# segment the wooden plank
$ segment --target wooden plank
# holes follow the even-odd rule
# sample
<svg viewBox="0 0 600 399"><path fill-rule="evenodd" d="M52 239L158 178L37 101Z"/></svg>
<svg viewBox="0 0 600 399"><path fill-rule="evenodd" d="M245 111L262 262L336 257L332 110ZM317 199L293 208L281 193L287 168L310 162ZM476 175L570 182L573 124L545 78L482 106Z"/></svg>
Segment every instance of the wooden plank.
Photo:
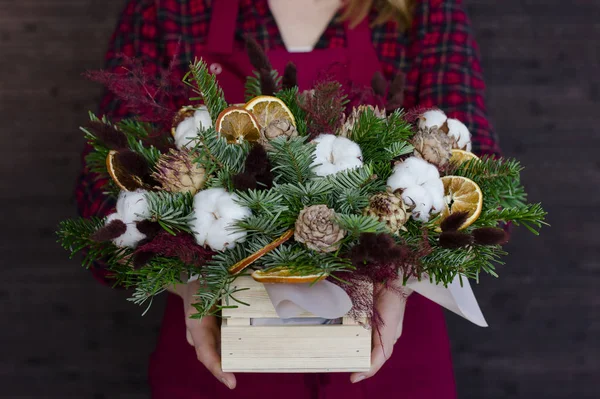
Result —
<svg viewBox="0 0 600 399"><path fill-rule="evenodd" d="M239 327L223 326L221 333L221 348L223 370L232 372L251 371L288 372L292 370L297 372L336 371L360 371L368 369L370 364L371 332L360 326L324 325L320 326L279 326Z"/></svg>

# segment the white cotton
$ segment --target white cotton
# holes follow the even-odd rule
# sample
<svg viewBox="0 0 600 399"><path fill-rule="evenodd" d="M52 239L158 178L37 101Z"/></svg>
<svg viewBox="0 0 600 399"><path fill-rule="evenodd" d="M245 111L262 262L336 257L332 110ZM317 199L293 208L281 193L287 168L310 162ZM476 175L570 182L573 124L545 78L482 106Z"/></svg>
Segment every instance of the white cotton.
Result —
<svg viewBox="0 0 600 399"><path fill-rule="evenodd" d="M420 130L427 129L437 126L440 129L446 122L448 118L444 112L438 109L434 109L425 112L419 116L418 121L418 126Z"/></svg>
<svg viewBox="0 0 600 399"><path fill-rule="evenodd" d="M126 223L140 221L144 220L150 217L150 214L148 202L146 198L147 191L140 189L132 192L128 191L121 191L118 198L116 208L117 213L122 220Z"/></svg>
<svg viewBox="0 0 600 399"><path fill-rule="evenodd" d="M438 213L444 208L444 190L443 185L436 167L419 158L414 157L410 157L403 162L395 166L394 171L387 181L387 186L393 191L401 191L402 198L406 205L412 208L412 218L425 222L429 220L430 213Z"/></svg>
<svg viewBox="0 0 600 399"><path fill-rule="evenodd" d="M113 240L113 242L116 246L121 248L128 247L132 248L136 247L138 243L147 237L137 229L135 222L126 222L120 217L118 213L113 213L106 218L105 225L107 225L114 220L119 220L125 223L127 227L125 233L118 237Z"/></svg>
<svg viewBox="0 0 600 399"><path fill-rule="evenodd" d="M363 165L362 158L362 152L358 144L346 138L328 134L322 134L313 140L313 143L316 143L315 154L315 158L312 164L314 172L318 176L325 176L360 167Z"/></svg>
<svg viewBox="0 0 600 399"><path fill-rule="evenodd" d="M233 248L237 242L243 242L246 234L245 232L234 231L236 226L236 222L246 218L251 215L250 209L242 206L236 202L237 196L221 188L215 188L201 191L194 196L194 215L195 219L189 224L199 245L208 246L213 250L220 251Z"/></svg>
<svg viewBox="0 0 600 399"><path fill-rule="evenodd" d="M201 106L195 111L193 116L186 118L176 127L174 136L175 144L178 149L193 147L193 141L199 134L199 132L207 129L213 126L212 120L209 112L206 106Z"/></svg>
<svg viewBox="0 0 600 399"><path fill-rule="evenodd" d="M447 121L448 131L448 135L454 139L459 149L463 149L467 151L471 151L471 135L466 125L457 119L449 118Z"/></svg>

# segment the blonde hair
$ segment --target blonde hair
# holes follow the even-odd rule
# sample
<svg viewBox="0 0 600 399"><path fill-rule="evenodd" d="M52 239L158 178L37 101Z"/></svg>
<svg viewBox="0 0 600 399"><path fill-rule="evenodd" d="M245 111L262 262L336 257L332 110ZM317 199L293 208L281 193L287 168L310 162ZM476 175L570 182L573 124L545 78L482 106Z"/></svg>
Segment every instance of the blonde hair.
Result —
<svg viewBox="0 0 600 399"><path fill-rule="evenodd" d="M378 25L383 24L389 21L396 21L399 25L400 29L404 30L410 27L413 15L414 7L414 0L347 0L345 9L340 19L350 21L351 26L357 26L364 18L368 17L369 13L374 6L377 10L378 14L372 25Z"/></svg>

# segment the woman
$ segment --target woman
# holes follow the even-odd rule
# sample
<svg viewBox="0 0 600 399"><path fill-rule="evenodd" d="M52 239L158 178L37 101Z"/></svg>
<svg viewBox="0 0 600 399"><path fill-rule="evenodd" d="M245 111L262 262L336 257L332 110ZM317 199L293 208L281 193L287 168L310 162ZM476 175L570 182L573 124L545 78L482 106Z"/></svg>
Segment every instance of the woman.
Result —
<svg viewBox="0 0 600 399"><path fill-rule="evenodd" d="M318 77L320 72L335 64L344 66L343 70L355 85L368 85L374 73L380 70L389 82L399 71L406 73L405 108L437 106L466 123L472 132L475 152L491 154L498 153L498 148L486 118L483 96L484 87L476 47L461 0L348 0L344 6L340 0L129 0L107 53L108 68L115 71L119 66L119 53L148 60L147 69L156 72L175 56L182 72L193 58L203 57L219 80L230 103L243 102L243 81L250 72L247 57L243 49L243 35L250 34L265 48L275 67L281 70L288 61L295 61L302 90ZM387 324L381 335L375 336L371 372L350 375L338 374L241 374L236 376L221 371L218 350L218 326L214 317L192 322L189 318L195 285L179 285L169 297L158 344L150 363L150 384L155 398L309 398L366 398L379 394L389 397L416 398L452 398L456 396L446 329L441 308L416 294L407 301L404 328L398 341L403 297L387 294L377 305ZM78 188L78 201L83 216L106 215L115 204L101 195L103 183L85 169ZM113 119L125 117L128 111L110 94L102 101L102 111ZM102 270L95 269L96 276L102 277Z"/></svg>

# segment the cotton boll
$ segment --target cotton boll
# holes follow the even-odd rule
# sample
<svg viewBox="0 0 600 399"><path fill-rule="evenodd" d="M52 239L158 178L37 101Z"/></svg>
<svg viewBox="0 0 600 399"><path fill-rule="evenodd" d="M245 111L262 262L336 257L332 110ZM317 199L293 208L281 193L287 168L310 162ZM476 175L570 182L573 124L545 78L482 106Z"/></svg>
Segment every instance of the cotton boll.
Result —
<svg viewBox="0 0 600 399"><path fill-rule="evenodd" d="M126 191L121 191L118 198L116 207L117 213L122 220L126 223L140 221L144 220L150 217L149 206L146 197L147 191L140 189L132 192Z"/></svg>
<svg viewBox="0 0 600 399"><path fill-rule="evenodd" d="M446 114L442 111L438 109L434 109L425 112L419 116L418 121L418 126L420 130L427 129L431 128L435 126L441 128L447 120Z"/></svg>
<svg viewBox="0 0 600 399"><path fill-rule="evenodd" d="M356 168L363 166L362 157L362 153L360 148L356 143L346 138L325 134L317 137L313 142L316 143L315 158L312 164L314 172L319 176L327 176L342 171Z"/></svg>
<svg viewBox="0 0 600 399"><path fill-rule="evenodd" d="M195 138L199 135L199 131L202 131L212 127L212 120L206 106L202 106L194 112L194 115L185 119L176 126L174 136L175 144L178 149L193 147L194 138Z"/></svg>
<svg viewBox="0 0 600 399"><path fill-rule="evenodd" d="M453 138L456 144L455 147L462 150L471 151L471 135L467 127L460 121L456 119L451 118L447 120L448 130L448 135Z"/></svg>
<svg viewBox="0 0 600 399"><path fill-rule="evenodd" d="M423 160L415 157L411 157L396 166L392 174L388 180L387 185L392 191L401 190L404 203L410 208L412 208L412 217L423 222L428 221L430 214L440 212L444 206L444 189L437 168Z"/></svg>
<svg viewBox="0 0 600 399"><path fill-rule="evenodd" d="M194 198L194 213L195 219L189 224L199 245L206 245L216 251L220 251L233 248L237 242L241 242L245 237L245 232L234 232L236 222L245 218L251 215L250 209L241 206L235 202L237 197L221 188L217 188L202 191L196 194Z"/></svg>

